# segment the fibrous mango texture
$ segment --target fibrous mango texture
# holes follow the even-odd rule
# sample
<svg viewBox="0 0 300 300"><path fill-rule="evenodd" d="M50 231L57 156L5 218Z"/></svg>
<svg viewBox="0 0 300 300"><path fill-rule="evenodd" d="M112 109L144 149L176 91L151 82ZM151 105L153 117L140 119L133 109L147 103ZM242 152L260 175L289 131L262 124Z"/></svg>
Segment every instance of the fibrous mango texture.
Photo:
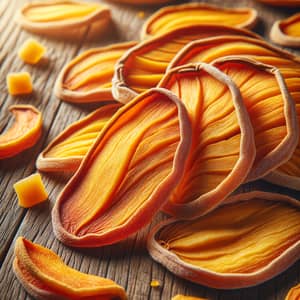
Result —
<svg viewBox="0 0 300 300"><path fill-rule="evenodd" d="M214 38L196 41L182 49L170 64L169 68L193 62L211 62L216 59L224 56L233 55L245 56L263 63L277 67L283 76L289 92L294 101L296 106L296 110L299 123L300 109L300 59L292 54L270 45L260 40L243 37L217 37ZM300 144L299 142L291 158L286 162L268 175L266 179L277 184L300 190Z"/></svg>
<svg viewBox="0 0 300 300"><path fill-rule="evenodd" d="M52 251L37 244L31 242L20 236L15 243L15 258L13 264L13 268L16 275L19 280L28 293L37 299L59 299L63 300L72 299L93 300L91 299L106 300L123 300L127 299L126 293L124 289L111 280L93 275L86 274L69 267Z"/></svg>
<svg viewBox="0 0 300 300"><path fill-rule="evenodd" d="M39 170L46 171L62 171L75 171L92 145L103 128L121 106L118 102L101 107L84 118L70 125L61 133L42 151L37 160L36 165Z"/></svg>
<svg viewBox="0 0 300 300"><path fill-rule="evenodd" d="M195 220L187 221L171 219L159 224L148 237L148 249L152 257L178 276L209 287L225 289L234 289L256 285L269 279L285 270L300 257L300 209L298 201L283 195L258 192L252 192L247 194L238 195L229 199L227 204Z"/></svg>
<svg viewBox="0 0 300 300"><path fill-rule="evenodd" d="M258 36L246 30L231 27L216 25L195 25L182 28L176 29L141 43L129 50L124 54L116 65L115 72L113 79L113 97L120 102L124 103L128 102L140 93L150 88L155 87L163 76L170 62L178 52L181 49L187 44L192 41L207 37L223 35L244 35L254 37Z"/></svg>
<svg viewBox="0 0 300 300"><path fill-rule="evenodd" d="M103 129L74 176L71 179L60 195L52 212L52 218L54 231L57 237L66 244L78 247L94 247L113 243L121 240L138 231L143 226L149 223L153 216L167 200L172 191L178 183L182 175L190 148L191 138L191 130L189 118L183 105L176 96L164 89L153 89L143 94L130 103L119 110Z"/></svg>
<svg viewBox="0 0 300 300"><path fill-rule="evenodd" d="M171 196L168 202L164 207L165 211L177 217L188 218L194 218L212 209L218 205L244 181L252 166L255 155L255 149L253 132L249 117L239 91L233 82L225 75L212 66L205 64L193 64L169 70L158 86L169 89L177 95L187 108L192 125L192 146L187 160L188 162L183 177Z"/></svg>
<svg viewBox="0 0 300 300"><path fill-rule="evenodd" d="M136 45L136 42L127 42L125 43L121 43L99 48L90 49L82 53L65 66L59 75L54 88L55 94L59 98L66 101L83 103L90 102L102 102L108 100L112 100L111 83L114 71L114 68L117 61L127 50Z"/></svg>
<svg viewBox="0 0 300 300"><path fill-rule="evenodd" d="M277 21L273 24L270 35L271 39L276 43L284 46L295 47L300 47L300 13L297 13L286 19Z"/></svg>
<svg viewBox="0 0 300 300"><path fill-rule="evenodd" d="M201 24L224 25L243 28L251 28L256 24L257 14L256 10L248 8L225 8L217 6L200 3L189 3L180 5L168 6L159 10L150 17L143 26L141 35L143 39L153 36L162 34L178 28L183 28L187 26Z"/></svg>

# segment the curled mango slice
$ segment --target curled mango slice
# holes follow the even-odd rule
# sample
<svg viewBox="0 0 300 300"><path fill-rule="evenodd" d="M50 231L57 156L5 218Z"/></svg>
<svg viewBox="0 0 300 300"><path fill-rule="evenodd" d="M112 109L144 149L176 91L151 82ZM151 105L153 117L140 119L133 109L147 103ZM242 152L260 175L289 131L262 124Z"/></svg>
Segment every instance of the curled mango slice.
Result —
<svg viewBox="0 0 300 300"><path fill-rule="evenodd" d="M178 52L183 47L190 42L202 38L223 35L244 35L254 37L258 36L244 29L217 25L196 25L192 26L188 26L171 31L143 42L127 51L120 59L115 68L115 72L113 80L113 97L120 102L124 103L128 102L140 93L150 88L155 87L163 76L170 62Z"/></svg>
<svg viewBox="0 0 300 300"><path fill-rule="evenodd" d="M233 37L219 37L196 41L182 49L170 64L169 68L193 62L211 62L216 59L225 56L232 55L245 56L263 63L277 67L280 71L285 80L289 92L295 103L298 117L298 125L300 121L300 58L288 52L272 46L261 40L244 37ZM296 149L290 159L265 177L265 179L274 183L299 190L300 188L300 142L299 141Z"/></svg>
<svg viewBox="0 0 300 300"><path fill-rule="evenodd" d="M14 271L18 279L29 294L38 299L87 299L112 300L114 299L123 300L127 299L126 293L124 289L111 280L93 275L86 274L69 267L52 251L37 244L31 242L20 236L15 243L15 258L13 264Z"/></svg>
<svg viewBox="0 0 300 300"><path fill-rule="evenodd" d="M284 80L279 70L273 67L256 62L245 58L226 57L215 60L212 64L224 73L232 78L240 91L250 117L255 136L256 156L252 169L247 178L248 181L255 180L264 176L288 160L292 155L298 143L298 122L295 104L288 91Z"/></svg>
<svg viewBox="0 0 300 300"><path fill-rule="evenodd" d="M108 121L122 105L118 103L112 104L101 107L84 118L70 125L60 134L42 151L37 160L36 165L39 170L46 171L75 171L94 142L101 131Z"/></svg>
<svg viewBox="0 0 300 300"><path fill-rule="evenodd" d="M300 13L298 13L284 20L280 20L275 22L272 27L270 35L271 39L276 43L284 46L295 47L300 47Z"/></svg>
<svg viewBox="0 0 300 300"><path fill-rule="evenodd" d="M112 99L111 82L113 76L115 64L119 58L123 55L125 51L136 45L136 42L128 42L126 43L122 43L100 48L91 49L82 53L65 66L59 75L54 88L55 93L58 98L71 102L100 102Z"/></svg>
<svg viewBox="0 0 300 300"><path fill-rule="evenodd" d="M225 8L217 6L200 3L191 3L179 5L169 6L161 9L151 16L143 26L141 36L145 38L161 34L178 28L182 28L190 25L203 24L209 24L233 26L234 27L251 28L255 25L257 18L257 14L256 10L248 8Z"/></svg>
<svg viewBox="0 0 300 300"><path fill-rule="evenodd" d="M52 221L55 234L64 243L77 247L95 247L113 243L121 240L138 231L142 227L150 222L153 216L167 200L171 192L178 183L185 167L186 158L190 149L191 133L189 118L183 105L175 95L165 89L152 89L138 97L129 104L119 110L103 129L74 176L71 179L59 197L52 212Z"/></svg>
<svg viewBox="0 0 300 300"><path fill-rule="evenodd" d="M91 2L87 2L72 0L52 0L48 1L41 1L25 4L18 13L16 20L24 29L37 33L50 35L60 37L66 37L74 39L79 38L83 33L92 38L96 33L97 36L105 30L110 22L110 11L108 7L102 4Z"/></svg>
<svg viewBox="0 0 300 300"><path fill-rule="evenodd" d="M286 297L285 300L298 300L300 297L300 286L298 283L298 285L292 288L291 288Z"/></svg>
<svg viewBox="0 0 300 300"><path fill-rule="evenodd" d="M192 123L192 147L187 160L187 166L179 184L173 192L168 202L164 207L164 211L180 218L194 218L212 209L218 205L244 181L252 166L255 154L253 131L247 111L238 89L229 77L210 65L204 64L192 64L170 70L160 82L159 87L167 88L176 94L186 106Z"/></svg>
<svg viewBox="0 0 300 300"><path fill-rule="evenodd" d="M300 258L300 206L299 201L280 194L274 194L255 191L250 193L237 195L228 199L226 204L207 214L197 219L189 221L170 219L158 225L150 234L148 238L148 249L152 257L178 276L209 287L227 289L241 288L256 285L265 281L282 272Z"/></svg>
<svg viewBox="0 0 300 300"><path fill-rule="evenodd" d="M9 108L10 112L15 116L15 120L12 126L4 133L0 137L0 159L2 159L14 156L23 151L31 147L36 144L41 135L42 129L42 116L40 112L34 107L30 105L14 105Z"/></svg>

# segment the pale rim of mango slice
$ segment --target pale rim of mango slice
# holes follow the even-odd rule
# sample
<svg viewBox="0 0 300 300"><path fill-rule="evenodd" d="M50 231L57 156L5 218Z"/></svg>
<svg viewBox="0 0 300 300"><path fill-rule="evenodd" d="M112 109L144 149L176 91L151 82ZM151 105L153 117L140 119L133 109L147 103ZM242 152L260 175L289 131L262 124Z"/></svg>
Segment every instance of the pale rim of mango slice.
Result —
<svg viewBox="0 0 300 300"><path fill-rule="evenodd" d="M166 15L171 14L182 11L186 11L188 15L189 10L197 9L201 10L206 10L215 12L215 11L227 13L233 12L234 13L250 13L250 18L246 21L234 27L251 29L256 25L257 21L258 15L256 10L252 8L226 8L215 5L202 3L187 3L189 4L184 4L168 6L161 9L149 17L149 18L144 24L142 28L141 35L141 39L145 39L153 36L157 34L151 32L151 25L156 22L160 18ZM205 24L200 22L198 23Z"/></svg>
<svg viewBox="0 0 300 300"><path fill-rule="evenodd" d="M271 40L277 44L284 46L293 47L300 47L300 35L299 33L299 37L289 35L284 32L282 28L294 22L298 22L300 25L300 13L297 13L286 19L281 20L277 20L273 25L270 32L270 36Z"/></svg>

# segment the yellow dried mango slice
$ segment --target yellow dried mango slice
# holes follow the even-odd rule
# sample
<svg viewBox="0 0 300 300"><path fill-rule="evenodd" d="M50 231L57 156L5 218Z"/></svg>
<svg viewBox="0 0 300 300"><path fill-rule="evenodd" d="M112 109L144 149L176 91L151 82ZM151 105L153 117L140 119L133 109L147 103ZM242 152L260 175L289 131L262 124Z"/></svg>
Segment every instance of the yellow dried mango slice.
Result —
<svg viewBox="0 0 300 300"><path fill-rule="evenodd" d="M173 192L168 202L164 207L164 211L180 218L194 218L216 207L244 181L252 166L255 156L255 149L253 131L247 111L238 89L229 77L212 66L205 64L192 64L170 70L163 78L159 86L170 90L177 95L187 108L192 125L192 147L187 160L187 166L179 184Z"/></svg>
<svg viewBox="0 0 300 300"><path fill-rule="evenodd" d="M292 7L299 7L300 5L300 0L256 0L258 1L267 4L275 6Z"/></svg>
<svg viewBox="0 0 300 300"><path fill-rule="evenodd" d="M276 43L280 45L292 47L300 47L300 13L297 13L286 19L277 21L273 24L270 35L270 38Z"/></svg>
<svg viewBox="0 0 300 300"><path fill-rule="evenodd" d="M14 105L9 108L15 119L15 120L11 127L5 132L0 136L0 159L4 159L10 157L12 157L29 148L36 144L40 137L42 132L42 116L41 112L34 107L30 105Z"/></svg>
<svg viewBox="0 0 300 300"><path fill-rule="evenodd" d="M15 243L15 258L13 264L14 272L26 291L36 299L72 299L77 300L81 299L118 300L126 300L127 298L124 288L118 285L112 280L93 275L82 273L64 264L60 257L51 250L29 241L20 236Z"/></svg>
<svg viewBox="0 0 300 300"><path fill-rule="evenodd" d="M119 110L103 129L77 171L60 195L52 212L52 221L55 234L64 243L77 247L96 247L117 242L136 232L151 221L155 213L159 210L178 183L182 175L191 144L191 131L189 118L183 105L175 95L164 89L152 89L138 97L129 104Z"/></svg>
<svg viewBox="0 0 300 300"><path fill-rule="evenodd" d="M123 103L127 103L140 93L150 88L155 87L163 76L170 62L178 52L181 49L190 42L201 38L222 35L233 35L258 37L249 31L242 29L218 25L196 25L194 26L188 26L184 28L180 28L143 42L134 47L125 53L116 65L113 81L113 95L116 100Z"/></svg>
<svg viewBox="0 0 300 300"><path fill-rule="evenodd" d="M84 34L88 37L94 37L95 33L98 36L105 31L111 19L109 8L105 5L94 2L87 2L72 0L50 0L48 1L40 1L29 3L23 6L18 13L16 20L24 29L36 33L49 35L62 38L67 38L75 39L79 38Z"/></svg>
<svg viewBox="0 0 300 300"><path fill-rule="evenodd" d="M279 70L273 67L259 63L249 59L236 57L226 57L215 60L212 64L232 79L240 90L244 102L247 108L255 134L256 156L252 169L247 178L247 181L256 180L266 175L288 160L292 155L298 143L298 138L299 134L298 127L298 122L295 104L288 91L284 80Z"/></svg>
<svg viewBox="0 0 300 300"><path fill-rule="evenodd" d="M224 25L243 28L253 28L257 20L257 13L255 9L245 8L225 8L218 6L210 5L202 3L188 3L190 4L185 4L170 6L161 9L150 17L143 26L141 34L142 39L165 33L178 28L182 28L187 26L201 24Z"/></svg>
<svg viewBox="0 0 300 300"><path fill-rule="evenodd" d="M48 172L55 171L53 172L62 171L60 172L68 171L72 172L76 170L101 131L107 123L122 105L118 103L115 103L101 107L84 118L70 125L62 132L42 151L37 160L36 165L37 169Z"/></svg>
<svg viewBox="0 0 300 300"><path fill-rule="evenodd" d="M218 37L194 42L182 49L170 64L168 68L172 68L181 65L194 62L205 62L209 63L218 58L231 55L245 56L263 63L277 67L280 71L284 78L289 92L295 103L299 123L300 117L300 59L291 53L270 45L263 41L257 39L253 39L245 37ZM274 183L295 189L300 190L300 141L295 151L289 161L285 163L265 177L265 179Z"/></svg>
<svg viewBox="0 0 300 300"><path fill-rule="evenodd" d="M300 206L299 201L280 194L274 194L255 191L247 194L238 195L227 200L227 204L222 206L207 214L197 219L189 221L170 219L156 226L148 237L148 250L153 258L162 264L172 272L179 276L199 284L215 288L228 289L234 289L257 285L281 273L300 258Z"/></svg>
<svg viewBox="0 0 300 300"><path fill-rule="evenodd" d="M65 66L58 76L55 86L54 91L57 97L65 101L81 103L92 102L101 102L112 99L111 84L115 65L118 60L127 50L136 45L136 42L126 42L99 48L90 49L82 53Z"/></svg>

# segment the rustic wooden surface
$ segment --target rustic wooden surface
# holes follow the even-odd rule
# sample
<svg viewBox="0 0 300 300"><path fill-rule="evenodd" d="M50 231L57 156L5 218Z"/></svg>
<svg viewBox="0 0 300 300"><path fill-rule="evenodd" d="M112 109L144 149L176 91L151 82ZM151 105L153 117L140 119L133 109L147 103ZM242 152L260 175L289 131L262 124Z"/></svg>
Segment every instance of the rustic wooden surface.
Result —
<svg viewBox="0 0 300 300"><path fill-rule="evenodd" d="M13 190L13 183L29 175L35 171L35 161L40 151L63 129L69 124L85 115L98 105L72 105L59 101L53 94L53 86L58 73L64 65L80 52L91 47L106 45L113 42L139 39L139 30L144 19L139 16L138 11L146 11L146 16L157 8L145 8L114 4L110 3L112 10L114 25L106 35L93 42L86 41L85 35L80 37L77 42L73 42L39 36L37 37L48 49L49 63L38 66L25 65L18 59L16 54L19 47L31 34L23 30L13 22L17 9L28 1L22 0L0 0L0 133L10 126L9 105L17 103L27 103L35 105L43 112L44 120L44 130L42 138L37 145L14 158L0 161L0 300L13 300L31 299L16 279L12 271L13 250L15 239L19 236L24 236L57 252L68 265L82 271L110 278L125 287L130 299L169 299L178 293L200 296L213 300L229 300L246 299L279 300L284 299L288 289L300 281L300 261L279 276L259 286L241 290L225 291L206 288L186 281L174 276L164 268L151 260L146 251L145 242L147 234L153 225L165 217L161 213L157 216L151 225L129 239L118 244L102 248L90 250L77 250L66 247L55 238L52 229L50 215L51 209L58 195L68 178L67 174L55 175L43 174L43 179L49 194L49 201L29 210L18 207L16 195ZM267 40L271 24L274 20L287 16L297 10L276 9L248 0L216 0L207 2L229 6L249 6L257 8L261 19L255 31L265 36ZM35 90L33 95L26 97L12 97L7 94L5 79L8 72L26 70L32 74ZM288 193L300 199L300 193L295 192L262 182L256 182L241 189L258 188ZM162 285L158 288L150 288L151 279L158 279ZM176 1L180 3L189 1Z"/></svg>

